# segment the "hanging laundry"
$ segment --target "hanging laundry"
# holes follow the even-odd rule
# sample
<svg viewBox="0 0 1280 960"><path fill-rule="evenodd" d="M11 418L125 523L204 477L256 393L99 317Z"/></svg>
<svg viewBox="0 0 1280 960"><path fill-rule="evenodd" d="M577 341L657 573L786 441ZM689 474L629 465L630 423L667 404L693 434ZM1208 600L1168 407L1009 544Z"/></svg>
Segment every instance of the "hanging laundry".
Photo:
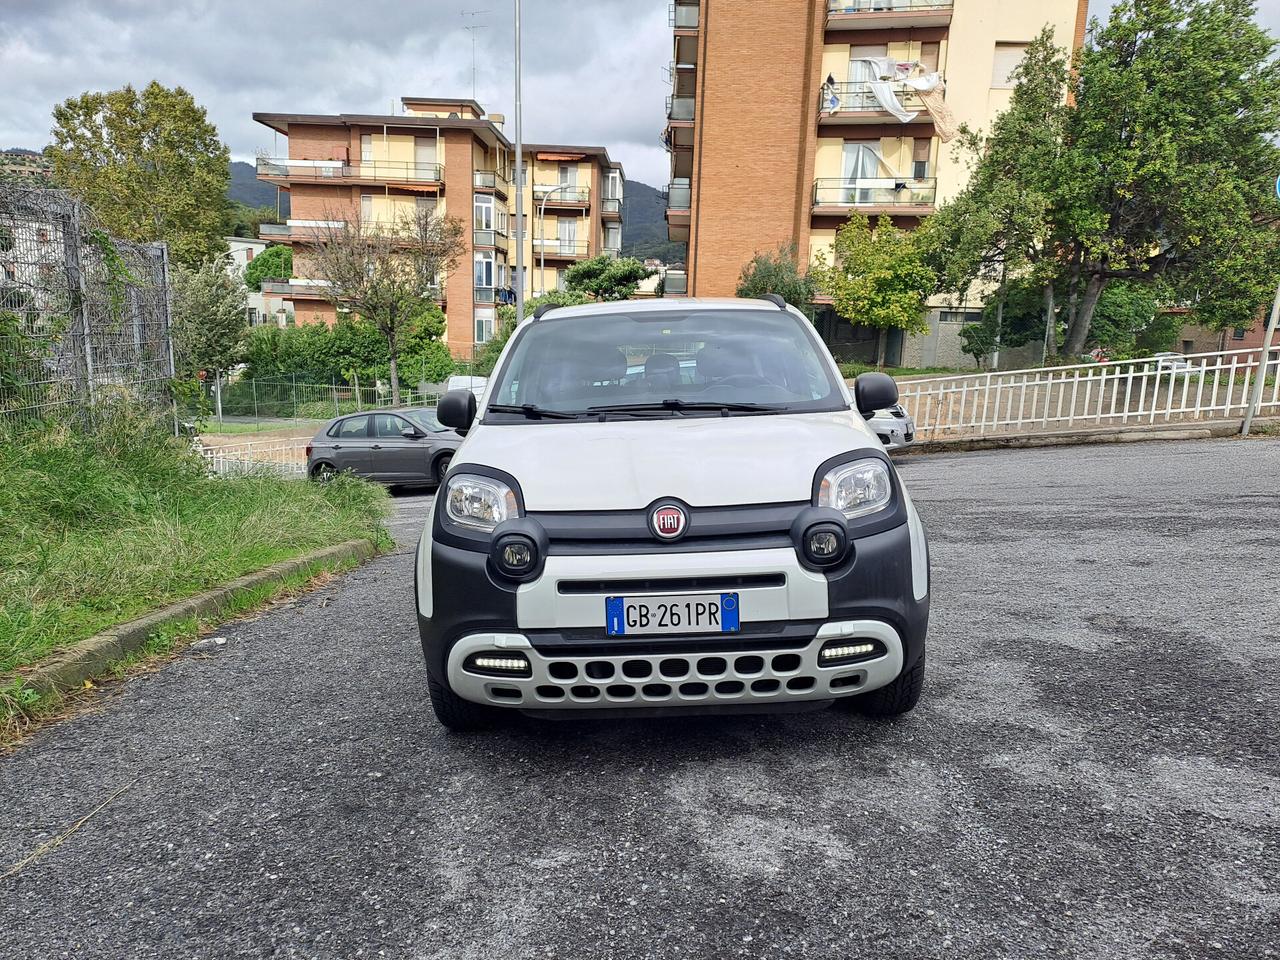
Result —
<svg viewBox="0 0 1280 960"><path fill-rule="evenodd" d="M914 121L919 113L906 110L900 101L892 83L887 81L871 81L868 86L873 95L882 108L905 124Z"/></svg>
<svg viewBox="0 0 1280 960"><path fill-rule="evenodd" d="M958 124L953 113L945 101L945 82L937 72L925 74L921 66L903 81L906 86L914 91L934 123L936 133L943 143L948 143L958 135Z"/></svg>

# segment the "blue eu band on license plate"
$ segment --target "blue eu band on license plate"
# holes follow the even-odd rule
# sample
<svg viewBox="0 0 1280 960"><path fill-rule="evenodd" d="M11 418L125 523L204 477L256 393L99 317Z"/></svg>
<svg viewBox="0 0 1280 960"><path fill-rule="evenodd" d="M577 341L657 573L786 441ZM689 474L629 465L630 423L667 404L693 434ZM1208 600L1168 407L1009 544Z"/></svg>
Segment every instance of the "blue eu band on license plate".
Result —
<svg viewBox="0 0 1280 960"><path fill-rule="evenodd" d="M605 613L607 635L612 636L666 634L736 633L740 628L739 597L737 593L620 597L607 597Z"/></svg>

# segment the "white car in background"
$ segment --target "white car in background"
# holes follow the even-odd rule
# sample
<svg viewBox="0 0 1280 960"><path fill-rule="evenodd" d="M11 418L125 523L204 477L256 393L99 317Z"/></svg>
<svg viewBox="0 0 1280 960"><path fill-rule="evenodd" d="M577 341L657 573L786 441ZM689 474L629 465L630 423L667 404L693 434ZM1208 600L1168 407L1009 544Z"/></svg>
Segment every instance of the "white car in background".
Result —
<svg viewBox="0 0 1280 960"><path fill-rule="evenodd" d="M1187 375L1192 372L1192 363L1185 355L1174 352L1161 352L1152 355L1152 359L1156 361L1156 372Z"/></svg>
<svg viewBox="0 0 1280 960"><path fill-rule="evenodd" d="M914 444L916 428L913 419L899 403L891 407L876 411L874 415L867 419L868 426L880 439L886 450L902 449Z"/></svg>

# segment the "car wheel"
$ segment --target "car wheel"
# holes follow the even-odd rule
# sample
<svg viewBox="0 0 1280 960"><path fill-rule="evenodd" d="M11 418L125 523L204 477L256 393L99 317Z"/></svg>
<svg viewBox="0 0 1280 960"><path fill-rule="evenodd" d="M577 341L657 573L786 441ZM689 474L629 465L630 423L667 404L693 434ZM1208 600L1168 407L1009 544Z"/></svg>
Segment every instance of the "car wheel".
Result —
<svg viewBox="0 0 1280 960"><path fill-rule="evenodd" d="M891 718L910 712L919 701L923 685L925 672L925 655L923 650L915 665L909 670L903 672L888 685L865 694L836 701L841 707L873 718Z"/></svg>
<svg viewBox="0 0 1280 960"><path fill-rule="evenodd" d="M450 465L453 454L445 454L436 460L434 472L434 482L437 487L442 485Z"/></svg>
<svg viewBox="0 0 1280 960"><path fill-rule="evenodd" d="M468 701L458 696L445 684L429 678L428 683L429 693L433 709L439 722L453 732L474 732L491 729L499 725L503 718L502 711L496 708Z"/></svg>
<svg viewBox="0 0 1280 960"><path fill-rule="evenodd" d="M310 476L312 480L323 483L327 483L336 477L337 473L336 469L332 464L324 463L318 463L312 470Z"/></svg>

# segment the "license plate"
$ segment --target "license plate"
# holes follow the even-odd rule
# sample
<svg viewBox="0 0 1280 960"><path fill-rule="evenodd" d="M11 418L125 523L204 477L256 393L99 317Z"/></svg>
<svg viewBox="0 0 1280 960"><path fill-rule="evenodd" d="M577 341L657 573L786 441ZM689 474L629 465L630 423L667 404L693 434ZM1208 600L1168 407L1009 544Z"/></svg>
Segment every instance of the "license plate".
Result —
<svg viewBox="0 0 1280 960"><path fill-rule="evenodd" d="M607 633L611 636L652 634L735 633L739 631L739 599L736 593L627 597L607 597L605 614Z"/></svg>

